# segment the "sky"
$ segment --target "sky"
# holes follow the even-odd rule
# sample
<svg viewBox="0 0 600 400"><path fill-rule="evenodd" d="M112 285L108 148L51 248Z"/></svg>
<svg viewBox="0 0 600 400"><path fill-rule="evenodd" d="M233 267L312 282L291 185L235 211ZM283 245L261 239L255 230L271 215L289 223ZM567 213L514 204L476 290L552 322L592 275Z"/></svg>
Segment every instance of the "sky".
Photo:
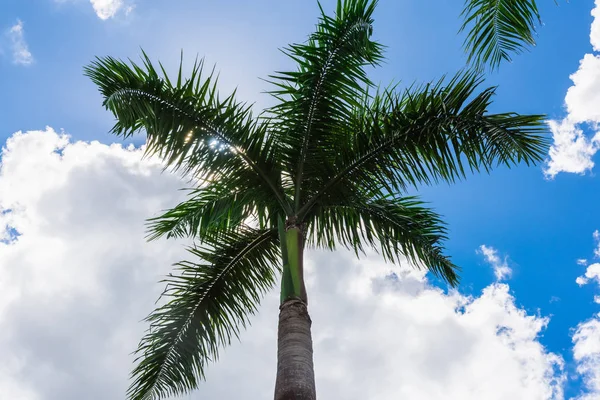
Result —
<svg viewBox="0 0 600 400"><path fill-rule="evenodd" d="M179 176L162 172L160 160L141 157L144 137L125 142L108 134L114 120L101 106L101 96L81 71L96 55L138 59L142 49L174 72L182 49L188 71L197 54L220 71L220 88L224 94L237 88L238 97L259 109L272 104L264 78L274 71L295 67L278 49L290 43L304 41L316 22L318 7L314 1L154 0L3 0L0 6L0 312L0 399L34 400L123 398L133 360L131 354L147 326L142 322L163 289L158 282L184 254L184 242L161 240L147 244L144 239L144 221L181 200L184 183ZM499 87L491 112L547 113L549 134L553 144L543 164L531 167L500 168L453 185L422 186L417 192L448 222L447 252L462 269L460 286L452 291L422 272L384 263L375 253L356 259L350 252L307 252L307 280L313 324L317 390L321 398L370 399L545 399L600 400L600 183L597 173L600 114L600 0L558 1L538 0L543 22L537 32L537 46L487 74L486 85ZM387 46L385 64L369 73L376 83L398 82L401 87L454 74L465 66L457 1L381 0L375 15L374 36ZM278 293L267 294L250 328L208 368L207 381L185 399L218 398L259 398L272 396L275 373ZM335 1L322 1L325 10L333 10Z"/></svg>

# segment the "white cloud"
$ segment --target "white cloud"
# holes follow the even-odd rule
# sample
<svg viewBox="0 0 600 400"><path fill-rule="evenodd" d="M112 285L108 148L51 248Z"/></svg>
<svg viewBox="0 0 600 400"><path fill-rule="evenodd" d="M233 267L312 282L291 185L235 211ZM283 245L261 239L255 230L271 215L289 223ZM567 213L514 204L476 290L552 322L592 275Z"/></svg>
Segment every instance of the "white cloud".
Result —
<svg viewBox="0 0 600 400"><path fill-rule="evenodd" d="M499 255L497 250L492 247L489 247L485 245L481 245L478 251L483 254L486 260L493 268L496 279L498 281L504 280L512 276L512 269L508 266L507 257L501 259Z"/></svg>
<svg viewBox="0 0 600 400"><path fill-rule="evenodd" d="M573 354L577 364L577 371L583 378L583 382L587 389L587 393L580 396L575 400L596 400L600 399L600 313L592 318L578 325L573 336Z"/></svg>
<svg viewBox="0 0 600 400"><path fill-rule="evenodd" d="M26 66L32 64L34 60L32 53L29 50L29 48L24 36L24 28L22 20L17 20L17 23L8 30L7 35L10 41L13 62L18 65L22 65Z"/></svg>
<svg viewBox="0 0 600 400"><path fill-rule="evenodd" d="M592 137L588 137L583 133L582 124L586 124L594 130L600 122L600 57L592 54L586 54L580 62L579 69L569 77L573 81L573 85L569 88L565 97L565 104L567 112L566 118L561 121L549 121L549 126L552 132L554 142L549 152L549 157L546 164L545 175L551 179L561 172L583 174L594 167L593 157L600 148L600 132L596 132ZM598 18L600 14L600 0L596 0L596 7L591 11L594 18L591 28L590 41L595 51L600 51L600 22Z"/></svg>
<svg viewBox="0 0 600 400"><path fill-rule="evenodd" d="M576 283L581 286L587 284L591 281L596 281L600 286L600 263L595 263L588 266L584 275L576 278ZM600 230L595 230L592 235L595 243L594 256L599 259L600 255ZM587 264L578 262L579 266L580 265L586 266Z"/></svg>
<svg viewBox="0 0 600 400"><path fill-rule="evenodd" d="M590 37L590 41L593 47L594 51L600 51L600 1L596 0L596 7L592 10L591 14L594 18L591 27Z"/></svg>
<svg viewBox="0 0 600 400"><path fill-rule="evenodd" d="M575 281L580 286L586 285L588 282L588 280L583 276L578 276Z"/></svg>
<svg viewBox="0 0 600 400"><path fill-rule="evenodd" d="M576 281L580 286L587 284L591 281L597 281L598 284L600 284L600 263L595 263L588 266L584 275L577 278Z"/></svg>
<svg viewBox="0 0 600 400"><path fill-rule="evenodd" d="M577 262L578 265L583 266L587 266L588 260L586 259L578 259Z"/></svg>
<svg viewBox="0 0 600 400"><path fill-rule="evenodd" d="M22 235L10 244L0 242L0 348L4 360L0 369L0 393L14 399L102 399L122 397L131 360L129 354L144 328L138 322L151 308L160 290L155 282L167 272L179 249L178 244L144 243L144 219L159 210L173 204L181 184L175 177L160 174L161 166L156 161L139 162L139 151L93 143L70 143L67 137L49 130L14 135L6 144L0 169L0 210L13 210L0 215L0 231L7 223Z"/></svg>
<svg viewBox="0 0 600 400"><path fill-rule="evenodd" d="M135 8L135 4L133 4L133 0L84 0L90 3L95 13L100 19L105 20L111 19L122 12L127 17ZM79 2L83 0L53 0L57 3L61 4L66 3Z"/></svg>
<svg viewBox="0 0 600 400"><path fill-rule="evenodd" d="M447 295L428 285L422 276L407 273L397 280L381 278L390 267L378 262L354 262L340 258L328 274L331 280L321 278L322 286L316 288L315 303L325 307L314 310L317 368L321 365L321 386L330 382L322 397L356 399L372 398L385 399L491 399L526 398L548 399L562 397L562 360L554 354L548 354L535 338L549 320L528 315L516 307L507 285L495 284L486 288L479 298L468 298L456 293ZM313 272L332 262L331 255L313 261ZM333 324L325 327L329 332L324 336L318 325L334 317ZM346 304L347 316L337 312L341 300ZM343 277L329 293L327 289L337 277ZM373 283L384 284L385 290L373 290Z"/></svg>
<svg viewBox="0 0 600 400"><path fill-rule="evenodd" d="M565 120L559 122L553 120L549 121L549 126L553 136L553 143L549 151L549 158L546 165L545 174L548 178L554 178L558 173L563 172L581 174L591 170L594 166L592 159L598 149L600 143L597 137L590 139L585 136L582 130L566 118Z"/></svg>
<svg viewBox="0 0 600 400"><path fill-rule="evenodd" d="M113 17L120 11L124 4L124 0L90 0L91 3L96 13L99 18L105 20ZM133 8L132 8L127 12L129 13Z"/></svg>
<svg viewBox="0 0 600 400"><path fill-rule="evenodd" d="M573 400L600 400L600 313L587 320L577 325L572 339L574 344L573 351L573 355L577 365L577 371L582 377L587 392ZM588 266L584 275L577 278L576 282L581 286L594 281L600 286L600 263L595 263ZM596 230L593 234L596 245L600 247L600 231ZM594 296L594 303L600 304L600 296L598 295ZM598 255L598 247L595 251L596 258Z"/></svg>
<svg viewBox="0 0 600 400"><path fill-rule="evenodd" d="M590 54L586 54L580 62L579 70L570 76L574 85L568 89L565 99L566 107L570 117L574 121L578 123L583 122L600 122L600 111L597 106L600 102L600 57Z"/></svg>
<svg viewBox="0 0 600 400"><path fill-rule="evenodd" d="M180 244L170 241L144 242L143 221L157 212L176 203L182 183L172 175L162 174L160 164L152 160L140 161L140 151L97 143L74 142L48 128L44 131L14 134L7 142L0 165L0 210L13 210L0 215L0 227L9 225L21 234L18 239L0 244L0 352L3 360L0 370L0 393L25 400L122 398L132 360L131 353L146 326L138 322L151 308L162 287L155 283L183 255ZM314 337L317 384L320 398L411 400L444 398L450 400L563 399L562 388L565 377L562 358L547 351L537 339L549 321L518 308L506 284L490 284L478 297L468 297L454 291L447 294L429 284L423 272L389 266L373 255L356 261L350 252L313 252L309 252L306 267ZM265 398L273 395L278 299L276 291L266 298L250 329L209 368L206 383L189 399L218 398Z"/></svg>

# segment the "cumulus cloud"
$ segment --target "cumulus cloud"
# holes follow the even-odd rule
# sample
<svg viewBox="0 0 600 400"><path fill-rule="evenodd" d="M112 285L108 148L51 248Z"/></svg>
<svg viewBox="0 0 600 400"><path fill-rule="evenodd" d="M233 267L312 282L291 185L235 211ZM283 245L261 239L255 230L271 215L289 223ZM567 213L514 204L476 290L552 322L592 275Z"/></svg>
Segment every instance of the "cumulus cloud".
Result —
<svg viewBox="0 0 600 400"><path fill-rule="evenodd" d="M127 17L134 9L135 5L132 0L86 0L92 6L94 11L98 18L105 20L111 19L121 13ZM55 2L60 3L77 2L83 0L54 0Z"/></svg>
<svg viewBox="0 0 600 400"><path fill-rule="evenodd" d="M26 400L122 398L133 356L129 356L147 326L139 322L151 309L162 287L156 283L183 255L182 244L171 241L144 242L144 219L180 200L178 188L185 186L177 177L161 172L161 165L153 159L141 161L141 150L97 143L72 142L69 138L48 128L44 131L17 133L6 142L0 165L0 231L4 228L5 241L0 241L0 350L0 393L13 398ZM321 398L398 400L443 399L455 400L562 399L565 376L562 358L546 350L537 339L550 320L518 308L507 284L493 283L475 298L433 287L424 273L403 266L393 267L372 254L357 261L350 252L310 251L307 258L306 269L314 336L317 385ZM267 398L272 395L275 374L278 297L276 291L267 296L251 328L208 369L207 382L188 399L223 398Z"/></svg>
<svg viewBox="0 0 600 400"><path fill-rule="evenodd" d="M587 284L590 282L595 281L600 285L600 263L595 263L588 266L584 275L577 278L576 281L580 286Z"/></svg>
<svg viewBox="0 0 600 400"><path fill-rule="evenodd" d="M577 263L580 265L587 266L585 274L576 278L576 283L581 286L588 284L590 282L597 282L600 286L600 263L594 263L590 265L587 265L587 261L584 263ZM596 230L592 234L595 244L594 255L596 258L600 258L600 231Z"/></svg>
<svg viewBox="0 0 600 400"><path fill-rule="evenodd" d="M600 112L597 106L600 102L600 93L597 91L600 86L600 57L590 54L586 54L580 62L579 69L569 77L573 81L573 85L568 90L565 99L566 108L571 119L576 122L596 122L600 121Z"/></svg>
<svg viewBox="0 0 600 400"><path fill-rule="evenodd" d="M10 28L7 32L7 35L10 41L13 63L20 65L27 66L32 64L34 60L32 53L30 51L27 43L24 36L24 26L22 20L17 20L17 23Z"/></svg>
<svg viewBox="0 0 600 400"><path fill-rule="evenodd" d="M594 51L600 51L600 7L596 6L592 11L591 14L594 18L591 27L590 37L590 41L593 47ZM598 1L596 1L596 5L598 5Z"/></svg>
<svg viewBox="0 0 600 400"><path fill-rule="evenodd" d="M36 399L95 399L122 398L131 361L130 353L144 328L138 321L149 312L161 289L154 283L168 271L180 248L176 244L144 243L144 219L159 210L173 204L181 183L172 176L160 174L161 165L151 160L141 163L139 151L97 143L70 143L68 137L48 129L40 132L17 133L7 142L2 154L0 174L0 231L6 226L21 235L15 240L0 242L0 348L4 360L0 369L0 392L3 397L23 400Z"/></svg>
<svg viewBox="0 0 600 400"><path fill-rule="evenodd" d="M498 254L498 252L495 248L484 245L480 245L478 252L482 254L487 262L492 266L497 281L504 280L512 276L512 269L508 266L507 257L501 258Z"/></svg>
<svg viewBox="0 0 600 400"><path fill-rule="evenodd" d="M569 77L574 83L568 90L565 99L565 105L568 115L561 121L550 121L549 126L553 136L553 144L550 150L544 174L549 178L554 178L558 173L563 172L581 174L591 171L594 166L593 158L600 147L600 132L596 131L591 137L585 135L582 126L587 126L592 130L596 130L600 120L600 56L592 54L586 54L580 62L579 69ZM600 51L600 22L598 18L600 14L600 0L596 0L596 5L592 12L594 19L591 28L590 41L595 51Z"/></svg>
<svg viewBox="0 0 600 400"><path fill-rule="evenodd" d="M573 400L596 400L600 399L600 313L581 323L575 328L575 332L572 338L574 346L573 349L573 355L577 365L577 371L582 377L586 392ZM584 275L577 278L576 281L580 286L593 282L597 283L600 287L600 263L595 263L588 266ZM597 246L600 246L600 232L597 230L592 234ZM600 296L598 295L594 296L594 303L600 304ZM597 258L598 256L598 247L594 251Z"/></svg>
<svg viewBox="0 0 600 400"><path fill-rule="evenodd" d="M97 15L100 19L105 20L113 17L121 10L124 5L124 0L90 0L91 3ZM133 8L128 7L128 14Z"/></svg>
<svg viewBox="0 0 600 400"><path fill-rule="evenodd" d="M600 399L600 313L596 316L578 325L573 336L573 341L574 345L573 352L574 358L577 363L577 372L582 376L587 392L576 398L576 400L595 400Z"/></svg>
<svg viewBox="0 0 600 400"><path fill-rule="evenodd" d="M551 130L553 138L553 143L549 151L549 158L546 165L545 175L551 179L561 172L581 174L591 170L594 166L592 159L598 149L599 139L597 135L591 139L584 135L583 130L577 127L575 123L570 120L566 119L562 121L549 121L549 126Z"/></svg>

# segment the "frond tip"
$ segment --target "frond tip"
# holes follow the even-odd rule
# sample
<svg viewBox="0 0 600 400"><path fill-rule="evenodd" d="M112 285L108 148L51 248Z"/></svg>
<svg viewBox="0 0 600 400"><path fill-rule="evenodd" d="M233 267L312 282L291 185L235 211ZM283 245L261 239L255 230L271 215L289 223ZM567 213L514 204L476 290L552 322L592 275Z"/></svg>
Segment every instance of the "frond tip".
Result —
<svg viewBox="0 0 600 400"><path fill-rule="evenodd" d="M473 61L480 67L487 63L493 68L497 68L502 61L511 61L511 55L520 53L529 46L535 45L535 33L536 23L540 23L540 17L535 0L467 0L462 14L465 19L460 31L470 28L464 44L469 57L469 61Z"/></svg>

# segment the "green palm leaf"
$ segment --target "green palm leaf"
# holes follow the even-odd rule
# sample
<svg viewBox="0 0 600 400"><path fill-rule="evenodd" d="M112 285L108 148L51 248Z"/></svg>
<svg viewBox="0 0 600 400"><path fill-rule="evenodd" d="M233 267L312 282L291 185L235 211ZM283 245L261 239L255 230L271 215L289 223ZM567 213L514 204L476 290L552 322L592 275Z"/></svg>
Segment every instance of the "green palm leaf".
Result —
<svg viewBox="0 0 600 400"><path fill-rule="evenodd" d="M278 89L271 92L281 102L269 111L278 122L274 132L283 146L285 169L290 173L295 185L295 201L297 210L302 200L302 189L307 176L318 176L317 168L322 148L330 145L338 139L333 136L351 115L352 108L361 97L364 85L370 85L369 80L364 69L365 65L376 65L381 59L382 46L370 40L372 32L372 16L377 2L366 0L344 1L338 0L335 18L330 17L321 9L322 14L315 32L305 44L295 44L284 50L286 54L298 63L298 70L291 72L281 72L271 76ZM312 184L318 183L311 179Z"/></svg>
<svg viewBox="0 0 600 400"><path fill-rule="evenodd" d="M139 66L134 63L130 65L110 57L98 59L85 69L85 73L98 85L105 99L104 104L118 119L111 132L126 138L143 129L147 135L147 154L156 154L163 158L167 165L195 175L200 179L214 180L231 174L244 174L245 178L257 183L277 199L283 207L289 207L280 183L281 173L272 159L277 152L271 136L267 135L268 125L253 118L249 106L235 101L234 93L221 100L216 89L217 82L212 73L204 78L202 62L195 63L190 78L183 80L181 66L175 85L165 73L161 75L144 53L144 65Z"/></svg>
<svg viewBox="0 0 600 400"><path fill-rule="evenodd" d="M438 215L433 212L415 197L384 196L379 195L369 199L353 197L347 198L339 203L320 207L310 214L307 240L313 245L334 250L339 245L353 250L358 254L364 251L365 244L382 255L386 259L393 262L401 262L402 255L416 268L425 268L434 275L453 285L458 284L457 267L443 253L442 241L446 239L446 229Z"/></svg>
<svg viewBox="0 0 600 400"><path fill-rule="evenodd" d="M315 204L329 198L338 199L360 188L375 192L383 188L391 194L406 190L408 186L443 181L452 182L466 176L467 171L487 171L499 164L510 166L523 162L527 164L542 161L548 142L545 133L544 117L540 115L521 115L514 113L488 114L495 88L489 88L476 93L483 79L475 73L460 73L447 83L442 80L436 83L409 89L399 95L388 91L376 96L363 107L357 109L351 131L346 134L352 137L333 148L332 162L329 167L322 165L321 169L331 176L300 210L299 215L304 215Z"/></svg>
<svg viewBox="0 0 600 400"><path fill-rule="evenodd" d="M142 340L136 354L138 363L132 374L133 382L129 390L129 397L134 400L147 400L182 394L197 387L198 381L203 378L206 364L217 359L219 348L229 344L233 337L238 337L240 331L248 322L248 316L255 312L262 295L274 285L277 271L277 260L280 256L276 230L257 230L246 228L221 236L218 241L210 243L209 247L190 249L191 255L200 261L179 263L179 275L166 278L167 289L164 295L167 303L152 313L147 319L152 326Z"/></svg>
<svg viewBox="0 0 600 400"><path fill-rule="evenodd" d="M521 53L526 47L535 45L535 31L536 23L541 23L537 5L535 0L467 0L462 14L465 19L460 31L470 29L464 44L470 60L480 66L489 63L492 68L498 67L502 60L511 61L511 54Z"/></svg>
<svg viewBox="0 0 600 400"><path fill-rule="evenodd" d="M236 229L242 224L248 221L256 222L262 228L269 226L275 226L275 220L279 206L275 198L241 176L228 176L197 189L190 190L189 198L161 215L148 220L148 239L153 240L166 235L169 238L197 238L201 244L205 239L214 240L221 235Z"/></svg>

